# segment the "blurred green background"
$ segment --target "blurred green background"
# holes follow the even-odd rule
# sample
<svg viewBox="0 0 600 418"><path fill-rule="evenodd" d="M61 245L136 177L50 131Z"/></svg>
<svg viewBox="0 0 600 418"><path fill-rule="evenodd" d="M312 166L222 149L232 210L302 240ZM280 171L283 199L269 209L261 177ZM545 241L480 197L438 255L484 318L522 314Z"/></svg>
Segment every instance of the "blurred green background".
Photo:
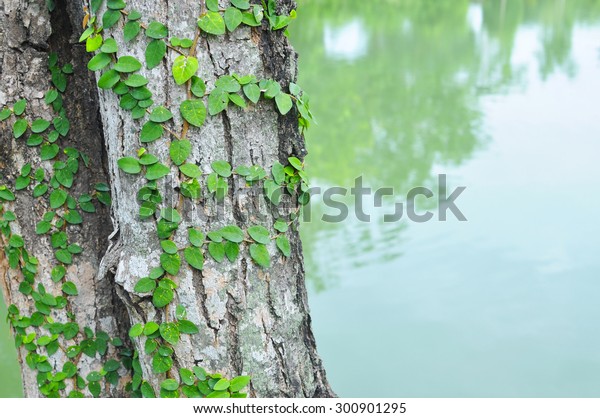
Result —
<svg viewBox="0 0 600 418"><path fill-rule="evenodd" d="M600 88L600 2L589 0L299 0L299 17L291 27L291 40L300 54L300 83L309 94L318 123L309 130L307 167L314 186L351 186L358 175L371 187L394 187L395 195L381 208L370 208L371 223L360 222L352 216L342 223L330 224L318 220L321 213L336 213L314 198L312 221L302 226L312 313L318 346L333 387L340 396L439 397L595 397L600 395L600 348L598 291L600 226L595 220L600 204L598 195L600 139L598 95ZM387 225L381 219L414 186L436 187L437 174L448 174L449 188L467 186L457 203L469 222L448 221L417 224L405 220ZM0 327L0 397L20 394L15 354L5 322ZM418 208L435 210L434 203L421 201Z"/></svg>

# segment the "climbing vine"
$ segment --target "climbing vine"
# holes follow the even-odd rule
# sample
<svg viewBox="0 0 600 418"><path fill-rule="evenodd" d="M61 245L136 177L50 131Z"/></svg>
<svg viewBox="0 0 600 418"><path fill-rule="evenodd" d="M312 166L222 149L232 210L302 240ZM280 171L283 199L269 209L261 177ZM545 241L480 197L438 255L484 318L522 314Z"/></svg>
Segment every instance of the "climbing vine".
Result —
<svg viewBox="0 0 600 418"><path fill-rule="evenodd" d="M140 220L154 222L162 251L158 263L146 277L139 278L133 290L138 296L151 296L153 306L164 311L163 322L134 323L129 332L131 339L143 338L144 355L151 356L152 373L162 376L159 397L246 397L241 391L250 383L250 376L225 377L199 367L174 369L173 354L182 334L198 334L199 326L188 319L185 306L177 303L175 318L168 319L168 308L177 300L178 276L183 262L201 272L208 256L215 263L235 262L244 247L259 268L269 269L273 255L267 247L273 241L281 256L289 258L291 251L288 230L297 227L298 210L275 220L273 236L264 225L253 225L244 230L236 225L227 225L213 231L202 231L194 226L187 227L187 245L176 244L174 237L182 223L182 208L186 198L200 205L224 201L231 181L241 181L249 188L259 188L273 208L277 208L285 195L297 200L298 208L308 202L308 184L301 160L290 155L285 165L275 160L268 169L256 165L232 167L228 161L213 161L208 174L190 160L192 145L187 136L190 130L202 128L208 118L218 115L230 106L248 108L262 101L272 101L279 114L284 115L295 109L301 130L308 127L312 119L307 95L294 83L284 86L272 79L259 79L253 75L230 74L219 77L210 89L198 73L197 46L202 36L220 36L244 26L284 31L296 14L278 15L274 0L258 5L245 0L230 0L224 9L217 0L201 0L201 12L190 38L169 37L168 27L155 20L145 21L140 11L128 10L124 0L91 0L83 24L85 29L79 40L93 56L88 63L88 69L97 73L98 88L117 95L120 107L141 123L139 134L140 147L135 155L123 155L116 163L125 175L139 176L141 187L137 195ZM26 163L12 186L0 185L0 227L4 248L10 267L21 272L22 280L18 290L35 301L30 312L21 312L14 304L8 307L8 318L14 330L16 346L25 348L27 366L36 371L41 393L46 396L84 397L87 392L96 398L110 385L123 384L134 396L156 397L154 389L143 377L138 353L119 339L80 325L70 308L69 298L77 297L78 289L66 269L85 248L70 239L67 226L83 224L83 213L94 213L98 204L110 205L109 185L99 182L86 194L74 197L72 190L79 171L93 163L88 156L72 147L61 148L60 141L69 135L70 125L63 104L68 78L73 71L71 64L60 66L56 54L49 56L51 87L45 95L45 102L56 115L52 120L28 117L26 98L0 111L0 121L11 119L13 135L17 142L39 150L40 161L52 161L52 171ZM11 225L18 217L8 208L16 198L15 192L28 192L48 209L36 225L36 234L49 237L56 261L49 278L62 286L62 295L50 295L38 279L38 260L27 252L24 239L11 229ZM171 75L174 83L187 95L176 110L166 103L155 103L149 80L141 74L142 68L153 69L168 59L172 60ZM105 34L112 27L120 29L125 44L141 38L147 43L143 62L121 50L117 40ZM174 205L166 204L158 183L173 172L177 173L180 197ZM78 365L82 355L94 358L98 355L103 359L103 368L82 375ZM165 162L151 152L156 141L166 137L169 157ZM48 359L60 350L67 359L58 370ZM53 316L54 311L65 311L68 322L57 322ZM174 111L182 117L177 125Z"/></svg>

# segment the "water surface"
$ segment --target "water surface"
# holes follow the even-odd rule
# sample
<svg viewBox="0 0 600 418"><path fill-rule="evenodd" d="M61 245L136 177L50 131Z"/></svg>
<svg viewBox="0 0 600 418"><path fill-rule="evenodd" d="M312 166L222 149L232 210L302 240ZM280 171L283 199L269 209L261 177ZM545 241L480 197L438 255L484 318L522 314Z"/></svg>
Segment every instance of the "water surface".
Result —
<svg viewBox="0 0 600 418"><path fill-rule="evenodd" d="M308 131L308 169L314 185L351 187L358 176L374 187L393 187L400 202L413 186L436 187L437 174L448 174L449 188L467 186L457 203L469 221L415 223L407 220L387 225L376 215L366 224L351 217L338 225L314 221L303 226L312 314L318 346L334 388L340 396L451 397L583 397L600 395L599 272L600 224L595 220L600 207L599 186L600 122L600 20L600 2L549 0L529 1L301 0L298 20L292 28L292 40L300 54L300 84L311 94L312 106L319 123ZM337 213L317 203L312 213ZM390 211L393 200L382 211Z"/></svg>

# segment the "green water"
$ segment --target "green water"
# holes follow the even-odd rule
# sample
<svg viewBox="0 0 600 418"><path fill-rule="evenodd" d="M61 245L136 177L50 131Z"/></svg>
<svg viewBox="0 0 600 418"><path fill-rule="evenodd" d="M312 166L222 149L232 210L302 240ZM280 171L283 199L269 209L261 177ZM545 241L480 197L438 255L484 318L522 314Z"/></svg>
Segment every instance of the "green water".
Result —
<svg viewBox="0 0 600 418"><path fill-rule="evenodd" d="M333 387L341 396L460 397L587 397L600 395L600 306L598 302L600 262L599 186L600 174L600 2L569 0L486 1L436 0L300 0L299 19L292 28L292 40L300 54L300 84L309 92L318 123L308 133L308 169L314 186L351 186L358 175L374 187L394 187L400 202L412 186L434 186L438 174L447 173L449 185L468 187L456 202L469 221L457 222L450 213L448 221L383 223L378 215L366 224L351 217L338 225L314 221L303 226L312 315L317 342ZM317 202L313 212L338 213ZM393 200L376 213L389 212Z"/></svg>
<svg viewBox="0 0 600 418"><path fill-rule="evenodd" d="M374 187L393 187L399 197L415 186L434 186L437 174L447 173L450 187L468 187L457 202L469 222L444 222L383 224L380 217L394 201L376 212L370 224L351 218L340 224L308 223L303 229L312 314L317 341L333 387L341 396L460 396L521 397L536 396L583 397L600 395L600 345L599 262L600 227L598 223L600 164L596 164L600 149L600 1L587 0L483 0L300 0L299 19L292 27L292 39L300 54L300 83L312 96L312 106L319 123L308 132L308 168L314 185L350 187L358 175ZM14 349L5 322L0 321L0 397L20 394ZM316 202L313 213L332 212ZM419 208L433 207L423 201Z"/></svg>
<svg viewBox="0 0 600 418"><path fill-rule="evenodd" d="M12 338L9 333L8 323L5 320L7 312L3 298L0 294L0 398L13 397L18 397L22 396L20 371L19 371L14 343Z"/></svg>

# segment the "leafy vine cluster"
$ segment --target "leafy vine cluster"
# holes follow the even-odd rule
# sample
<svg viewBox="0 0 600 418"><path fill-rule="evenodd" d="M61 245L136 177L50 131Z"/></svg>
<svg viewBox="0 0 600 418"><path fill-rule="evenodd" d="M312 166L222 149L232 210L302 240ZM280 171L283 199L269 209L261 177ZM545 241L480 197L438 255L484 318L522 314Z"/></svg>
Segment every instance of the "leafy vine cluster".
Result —
<svg viewBox="0 0 600 418"><path fill-rule="evenodd" d="M169 29L159 21L144 22L139 11L129 10L123 0L92 0L80 40L93 55L87 68L98 73L97 86L118 96L120 108L130 112L132 119L143 122L139 134L140 148L135 156L124 156L117 161L118 167L129 175L143 176L145 183L138 193L140 220L154 220L162 251L159 264L136 283L133 291L142 296L151 295L154 306L165 311L176 300L177 276L184 260L192 269L202 270L208 255L215 263L234 262L245 245L252 260L261 268L270 268L272 256L267 247L273 240L282 256L290 257L291 247L286 233L297 226L296 212L275 220L273 237L263 225L252 225L244 231L238 225L228 225L213 231L202 231L192 226L187 229L188 244L181 249L173 239L182 222L182 201L224 200L233 177L240 179L249 187L262 187L265 198L276 208L284 194L292 195L301 206L308 202L308 185L301 160L290 155L286 167L276 160L268 170L258 166L232 166L226 161L212 161L210 173L203 173L200 167L188 160L192 152L192 144L186 137L189 131L203 126L207 118L218 115L231 105L243 108L251 107L261 100L272 100L279 113L285 115L295 107L301 129L308 127L312 119L307 95L293 82L285 89L275 80L235 74L220 76L210 90L198 73L197 46L201 36L219 36L243 26L284 30L296 14L277 15L275 0L253 6L246 0L230 0L229 7L221 8L217 0L203 0L197 26L192 38L169 37ZM138 354L119 339L80 325L70 309L69 298L78 296L77 286L68 277L67 268L84 249L69 239L68 226L83 224L83 212L95 213L95 203L110 205L109 185L99 183L88 193L76 197L70 193L82 163L87 168L91 158L72 147L60 148L60 139L68 135L70 125L63 104L63 97L72 68L70 64L59 67L57 55L49 57L51 87L45 95L45 102L57 115L51 120L26 118L27 101L23 99L0 111L0 122L12 118L13 138L29 147L39 147L40 160L53 162L51 174L42 167L34 169L30 163L24 165L12 188L7 185L0 185L0 228L5 251L10 267L21 271L20 292L34 301L31 313L20 312L15 305L9 306L8 317L15 333L16 346L27 349L26 364L37 373L40 392L46 396L84 397L86 388L93 397L100 397L104 387L124 383L133 396L156 397L154 389L143 377ZM250 376L240 376L229 379L198 367L174 370L173 354L182 334L197 334L198 326L188 319L184 305L176 305L174 320L133 324L128 335L132 338L144 338L144 353L152 358L152 372L165 378L160 383L160 397L246 397L241 391L250 383ZM51 272L51 280L62 285L62 295L51 295L37 279L39 261L25 249L25 240L10 228L17 215L6 208L16 199L15 192L30 191L48 210L36 226L36 234L49 237L57 263ZM176 127L173 112L166 104L155 104L148 79L140 73L143 66L150 70L163 62L171 57L173 80L188 96L178 107L183 126ZM112 27L121 28L125 44L143 35L147 41L144 64L132 56L121 54L116 40L104 34ZM165 206L158 182L171 173L173 168L177 170L181 197L175 207ZM103 367L82 377L78 363L83 355L103 359ZM169 161L162 161L147 149L164 136L168 137ZM48 359L60 349L68 359L58 371ZM64 310L69 321L57 322L52 315L55 310Z"/></svg>

